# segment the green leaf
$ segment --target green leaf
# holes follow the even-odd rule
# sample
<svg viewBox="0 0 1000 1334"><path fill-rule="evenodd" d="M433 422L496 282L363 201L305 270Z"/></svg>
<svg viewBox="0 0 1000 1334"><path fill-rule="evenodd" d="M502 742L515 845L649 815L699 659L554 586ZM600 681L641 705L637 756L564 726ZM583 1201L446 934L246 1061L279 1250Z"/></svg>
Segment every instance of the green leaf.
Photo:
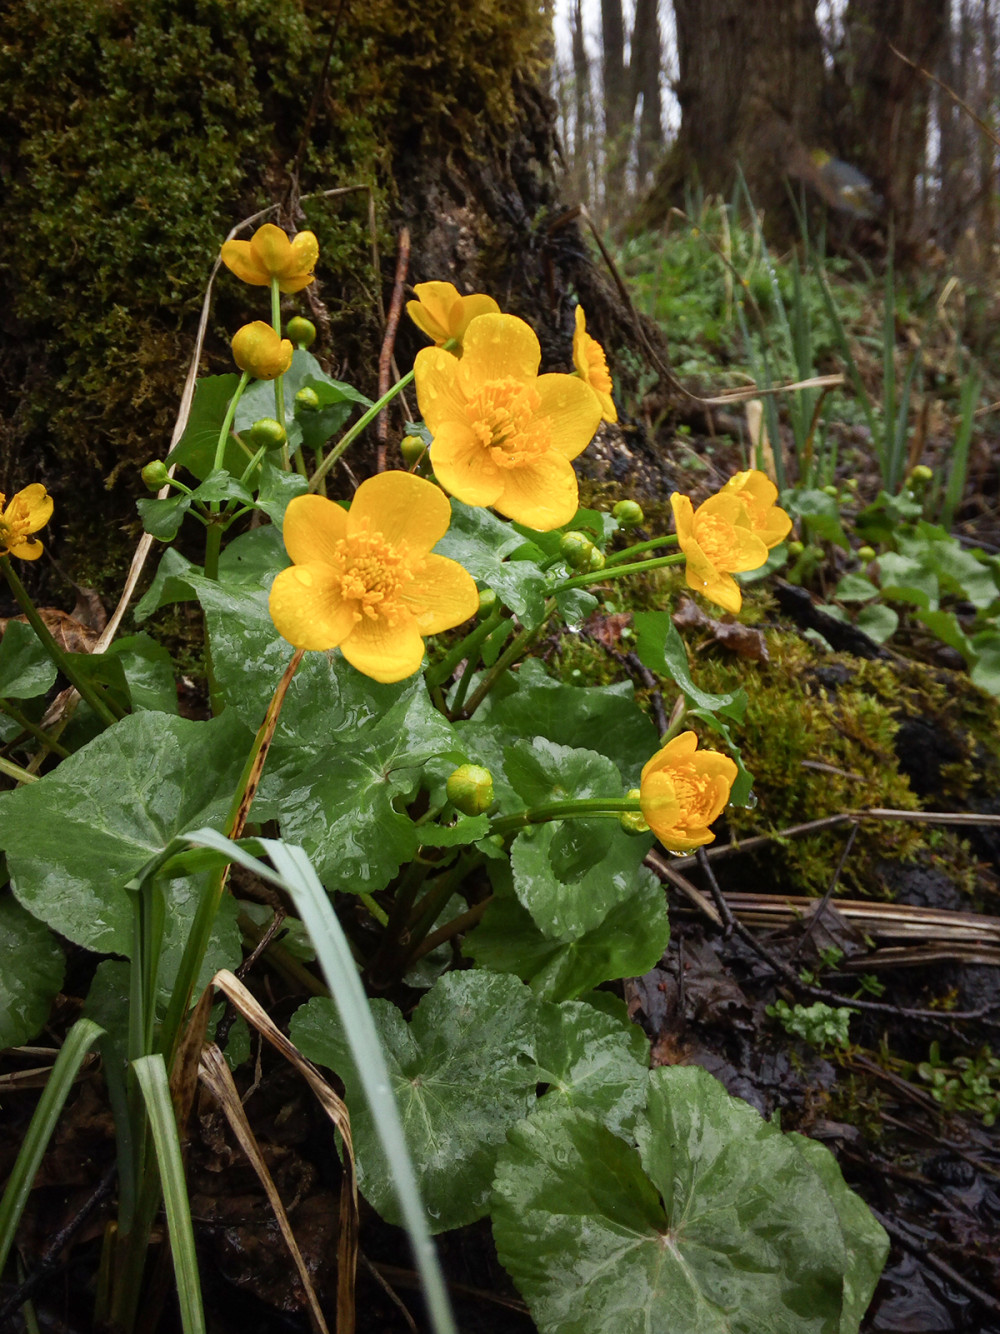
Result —
<svg viewBox="0 0 1000 1334"><path fill-rule="evenodd" d="M232 499L248 504L253 503L253 495L244 484L225 470L211 471L193 493L192 499L196 499L204 504Z"/></svg>
<svg viewBox="0 0 1000 1334"><path fill-rule="evenodd" d="M445 826L428 822L419 826L417 830L417 836L421 845L433 847L449 847L470 845L485 837L489 831L490 821L487 815L471 817L459 815L454 824Z"/></svg>
<svg viewBox="0 0 1000 1334"><path fill-rule="evenodd" d="M972 665L970 675L974 684L987 692L996 696L1000 696L1000 648L978 650L976 659Z"/></svg>
<svg viewBox="0 0 1000 1334"><path fill-rule="evenodd" d="M28 911L71 940L96 952L129 955L132 947L133 910L124 885L177 834L204 823L220 827L226 817L251 739L232 712L204 723L146 711L124 719L65 760L37 783L0 795L0 843L6 851L13 892ZM167 903L165 986L194 911L198 885L184 878L164 885ZM220 918L213 956L219 966L228 966L241 957L233 910Z"/></svg>
<svg viewBox="0 0 1000 1334"><path fill-rule="evenodd" d="M288 435L290 453L294 453L304 441L322 444L348 415L353 403L369 408L372 402L350 386L330 379L314 356L304 349L294 349L291 367L284 377L285 424ZM257 381L249 386L242 396L236 410L233 428L241 435L262 417L278 418L274 381ZM320 400L320 410L310 415L316 420L307 427L307 413L296 413L295 396L302 387L313 387ZM328 427L327 434L321 434Z"/></svg>
<svg viewBox="0 0 1000 1334"><path fill-rule="evenodd" d="M953 612L941 610L929 610L917 609L914 613L915 618L926 626L937 638L957 651L969 662L975 657L975 651L972 644L962 628L961 624Z"/></svg>
<svg viewBox="0 0 1000 1334"><path fill-rule="evenodd" d="M20 1045L37 1034L47 1019L52 1000L62 985L65 968L65 957L59 943L46 926L32 916L11 896L4 894L0 899L0 957L4 961L0 973L0 1050Z"/></svg>
<svg viewBox="0 0 1000 1334"><path fill-rule="evenodd" d="M177 535L185 514L192 504L192 497L184 493L180 493L163 498L142 498L136 503L145 531L159 540L170 543Z"/></svg>
<svg viewBox="0 0 1000 1334"><path fill-rule="evenodd" d="M256 818L278 818L285 838L302 844L324 882L346 892L375 891L385 886L403 863L413 858L420 840L420 829L396 807L415 796L430 760L443 756L449 771L466 758L458 748L452 727L430 703L421 678L417 678L409 693L400 697L382 718L363 727L344 727L349 742L333 736L319 752L288 751L289 764L266 775L254 810Z"/></svg>
<svg viewBox="0 0 1000 1334"><path fill-rule="evenodd" d="M558 611L567 625L572 627L579 626L587 619L599 604L598 599L593 594L582 588L561 589L555 594Z"/></svg>
<svg viewBox="0 0 1000 1334"><path fill-rule="evenodd" d="M883 595L897 601L909 603L924 609L936 610L939 602L939 587L936 575L915 559L893 552L888 552L878 558L878 573Z"/></svg>
<svg viewBox="0 0 1000 1334"><path fill-rule="evenodd" d="M256 507L266 514L279 529L283 521L286 508L291 499L306 492L308 488L308 482L299 472L287 471L277 467L265 457L261 467Z"/></svg>
<svg viewBox="0 0 1000 1334"><path fill-rule="evenodd" d="M303 446L314 450L322 447L345 424L355 405L333 384L307 377L303 387L312 388L317 395L320 405L319 410L304 410L295 404L295 417L301 431Z"/></svg>
<svg viewBox="0 0 1000 1334"><path fill-rule="evenodd" d="M370 1002L421 1193L436 1232L472 1223L487 1212L496 1154L509 1127L521 1120L535 1100L536 1069L532 1054L539 1006L530 991L513 978L474 970L444 975L421 1000L408 1025L392 1003L377 1000ZM324 999L314 999L295 1013L291 1025L292 1040L308 1058L331 1068L344 1080L351 1116L360 1190L386 1220L400 1221L392 1180L335 1007Z"/></svg>
<svg viewBox="0 0 1000 1334"><path fill-rule="evenodd" d="M32 628L26 623L10 619L0 641L0 697L11 699L30 699L46 693L55 683L57 668Z"/></svg>
<svg viewBox="0 0 1000 1334"><path fill-rule="evenodd" d="M841 523L839 507L836 499L819 490L783 491L781 497L781 505L794 517L800 517L806 521L808 531L824 540L832 542L849 551L850 545Z"/></svg>
<svg viewBox="0 0 1000 1334"><path fill-rule="evenodd" d="M834 596L841 601L850 602L866 602L878 596L879 592L878 587L865 577L856 573L847 573L839 581L834 592Z"/></svg>
<svg viewBox="0 0 1000 1334"><path fill-rule="evenodd" d="M66 658L70 665L74 667L79 675L97 687L103 688L111 699L123 712L131 711L131 698L123 662L115 655L106 651L102 653L66 653Z"/></svg>
<svg viewBox="0 0 1000 1334"><path fill-rule="evenodd" d="M590 1004L570 1000L558 1005L542 1005L535 1051L539 1081L551 1085L539 1102L539 1107L569 1106L594 1115L616 1134L630 1127L645 1100L648 1063L648 1044L640 1029L619 1017L599 1011ZM631 1033L639 1033L644 1058L636 1060Z"/></svg>
<svg viewBox="0 0 1000 1334"><path fill-rule="evenodd" d="M539 659L526 659L515 674L509 674L489 696L472 721L457 728L461 735L468 731L470 748L480 748L494 756L502 771L504 748L515 738L543 737L561 745L595 751L613 761L621 773L638 776L642 767L657 749L658 737L654 725L637 705L632 684L627 681L608 686L582 687L568 685L549 677ZM492 770L497 775L490 760L476 760Z"/></svg>
<svg viewBox="0 0 1000 1334"><path fill-rule="evenodd" d="M106 652L121 661L127 683L132 706L135 710L149 710L174 714L178 712L177 690L170 653L147 634L141 633L113 641Z"/></svg>
<svg viewBox="0 0 1000 1334"><path fill-rule="evenodd" d="M888 1236L859 1195L847 1187L835 1157L826 1147L803 1135L792 1133L787 1138L805 1157L820 1179L837 1213L848 1256L848 1264L843 1281L843 1305L839 1334L855 1334L866 1311L889 1253L890 1245Z"/></svg>
<svg viewBox="0 0 1000 1334"><path fill-rule="evenodd" d="M485 508L468 506L452 499L452 520L448 531L435 548L436 553L457 561L475 578L494 590L500 600L516 614L523 625L531 629L542 621L548 585L546 577L533 561L505 561L504 557L522 545L523 539L513 526L502 521Z"/></svg>
<svg viewBox="0 0 1000 1334"><path fill-rule="evenodd" d="M201 481L214 470L217 444L230 401L241 379L236 373L201 378L197 381L190 415L183 436L167 457L166 463L181 465ZM222 463L223 470L237 477L241 475L253 455L230 435L225 447ZM269 411L256 413L252 420L262 416L273 416L273 386L265 385L271 392L272 407ZM241 400L241 407L255 387L251 386Z"/></svg>
<svg viewBox="0 0 1000 1334"><path fill-rule="evenodd" d="M189 573L201 573L200 567L194 565L173 548L169 548L163 554L152 583L133 611L133 619L140 624L161 607L175 603L195 600L195 591L185 576Z"/></svg>
<svg viewBox="0 0 1000 1334"><path fill-rule="evenodd" d="M741 689L718 695L700 690L691 679L685 645L667 611L637 612L633 619L637 638L636 652L645 666L660 675L672 680L693 704L712 713L720 713L738 722L743 720L747 704L746 692Z"/></svg>
<svg viewBox="0 0 1000 1334"><path fill-rule="evenodd" d="M621 1334L644 1334L659 1328L679 1334L844 1334L857 1329L856 1310L867 1304L884 1249L859 1264L858 1250L873 1236L870 1226L846 1245L843 1226L856 1227L854 1206L837 1207L828 1190L838 1186L797 1144L697 1067L668 1067L650 1073L648 1106L636 1125L637 1153L593 1118L573 1109L538 1113L514 1128L498 1158L493 1214L498 1253L528 1301L541 1334L587 1334L612 1327Z"/></svg>
<svg viewBox="0 0 1000 1334"><path fill-rule="evenodd" d="M509 866L503 862L489 863L497 892L478 927L464 938L462 952L484 968L521 977L542 997L553 1000L575 999L606 981L644 974L660 960L670 939L664 890L652 872L640 867L629 894L614 904L597 926L574 940L555 940L543 934L509 887L498 886L496 877L510 876Z"/></svg>
<svg viewBox="0 0 1000 1334"><path fill-rule="evenodd" d="M879 603L864 607L859 613L855 624L877 644L882 644L894 634L899 624L899 616L893 609ZM934 615L936 613L922 613L918 611L916 616L920 617L926 614Z"/></svg>

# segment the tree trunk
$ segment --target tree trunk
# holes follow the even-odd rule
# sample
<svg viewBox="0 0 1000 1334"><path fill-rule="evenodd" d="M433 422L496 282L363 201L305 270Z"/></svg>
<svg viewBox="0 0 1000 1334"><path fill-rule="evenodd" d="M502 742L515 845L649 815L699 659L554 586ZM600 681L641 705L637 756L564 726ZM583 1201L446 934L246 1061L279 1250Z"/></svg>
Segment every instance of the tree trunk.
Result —
<svg viewBox="0 0 1000 1334"><path fill-rule="evenodd" d="M709 193L730 194L738 169L744 173L755 205L769 218L785 217L788 208L784 180L790 174L801 174L809 147L821 141L823 72L822 46L813 7L804 0L760 0L751 7L740 0L674 0L679 66L677 93L683 113L680 132L635 220L638 227L658 224L673 204L681 203L685 186L695 183Z"/></svg>
<svg viewBox="0 0 1000 1334"><path fill-rule="evenodd" d="M632 134L632 115L628 71L625 64L625 33L621 0L601 0L602 46L602 65L605 119L605 197L607 201L615 201L624 197L626 169Z"/></svg>
<svg viewBox="0 0 1000 1334"><path fill-rule="evenodd" d="M662 147L662 107L660 87L661 43L657 0L636 0L635 15L632 35L630 69L632 87L630 101L633 109L641 96L642 102L637 145L637 172L640 189L645 187Z"/></svg>

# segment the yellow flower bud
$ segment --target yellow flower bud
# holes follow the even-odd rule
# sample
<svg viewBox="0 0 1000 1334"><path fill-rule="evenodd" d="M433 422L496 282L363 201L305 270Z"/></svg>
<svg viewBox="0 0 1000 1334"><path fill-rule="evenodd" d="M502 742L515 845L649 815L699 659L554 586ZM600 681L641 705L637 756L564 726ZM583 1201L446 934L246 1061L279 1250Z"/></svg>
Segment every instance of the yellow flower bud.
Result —
<svg viewBox="0 0 1000 1334"><path fill-rule="evenodd" d="M870 546L865 545L859 548L856 553L858 559L864 562L870 562L876 558L876 551Z"/></svg>
<svg viewBox="0 0 1000 1334"><path fill-rule="evenodd" d="M448 800L461 812L469 816L476 816L484 813L493 805L494 793L492 776L489 770L481 766L473 764L465 764L454 770L447 780L446 789Z"/></svg>
<svg viewBox="0 0 1000 1334"><path fill-rule="evenodd" d="M291 364L293 349L290 340L280 338L271 325L261 321L254 321L238 330L231 343L234 360L239 368L262 380L272 380L287 372Z"/></svg>

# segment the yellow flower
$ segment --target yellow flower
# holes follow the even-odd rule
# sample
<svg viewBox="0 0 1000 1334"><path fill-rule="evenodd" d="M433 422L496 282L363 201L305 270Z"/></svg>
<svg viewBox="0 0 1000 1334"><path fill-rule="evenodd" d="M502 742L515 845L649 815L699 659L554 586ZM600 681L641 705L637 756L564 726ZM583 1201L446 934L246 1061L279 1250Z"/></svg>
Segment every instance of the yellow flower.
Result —
<svg viewBox="0 0 1000 1334"><path fill-rule="evenodd" d="M589 385L597 396L601 406L603 418L610 422L618 422L617 411L612 398L612 383L603 346L586 333L585 313L578 304L575 314L575 331L573 341L573 361L577 372L582 380Z"/></svg>
<svg viewBox="0 0 1000 1334"><path fill-rule="evenodd" d="M413 288L419 300L407 302L407 312L412 320L436 345L441 346L452 340L461 343L472 320L482 314L499 313L499 306L493 298L483 294L473 294L462 297L452 283L436 281L418 284Z"/></svg>
<svg viewBox="0 0 1000 1334"><path fill-rule="evenodd" d="M740 497L724 491L711 497L695 510L689 497L675 493L670 497L679 544L686 557L686 582L689 587L732 613L738 613L742 605L741 590L731 574L757 569L767 561L768 548L763 539L742 523L746 512Z"/></svg>
<svg viewBox="0 0 1000 1334"><path fill-rule="evenodd" d="M643 817L665 847L674 852L688 852L713 841L715 836L709 829L726 805L738 770L733 760L714 751L698 751L696 733L689 731L677 736L648 761L642 771L640 783L640 806Z"/></svg>
<svg viewBox="0 0 1000 1334"><path fill-rule="evenodd" d="M537 530L549 531L570 521L578 508L578 485L571 461L587 447L600 421L600 406L593 392L576 376L558 374L537 375L541 352L534 332L521 320L506 314L488 314L477 317L468 327L461 360L437 348L425 348L415 358L417 401L432 436L431 461L437 479L448 492L469 505L491 506L512 519Z"/></svg>
<svg viewBox="0 0 1000 1334"><path fill-rule="evenodd" d="M5 507L6 497L0 492L0 556L12 555L25 560L35 560L42 554L43 544L33 535L47 523L53 513L53 502L42 483L33 483L16 493Z"/></svg>
<svg viewBox="0 0 1000 1334"><path fill-rule="evenodd" d="M444 494L430 482L401 471L379 474L360 484L349 512L322 496L307 494L292 499L286 511L283 532L286 549L294 564L277 575L270 592L270 614L279 633L298 649L327 650L337 647L356 669L380 682L396 682L419 670L424 654L423 636L452 628L476 614L480 600L474 580L457 562L431 552L450 524L450 506Z"/></svg>
<svg viewBox="0 0 1000 1334"><path fill-rule="evenodd" d="M757 470L747 470L736 474L728 481L719 494L734 495L740 500L745 512L740 524L762 539L767 547L771 549L781 543L791 530L792 520L788 514L775 503L778 495L777 488L765 474Z"/></svg>
<svg viewBox="0 0 1000 1334"><path fill-rule="evenodd" d="M239 368L262 380L272 380L286 372L291 365L293 350L290 340L280 338L272 326L262 321L255 321L240 328L233 338L231 344L234 359Z"/></svg>
<svg viewBox="0 0 1000 1334"><path fill-rule="evenodd" d="M229 240L222 245L221 260L237 277L251 285L269 286L272 278L276 278L281 293L296 293L314 281L313 270L318 259L318 241L311 231L299 232L291 242L284 231L273 224L268 223L260 227L249 241Z"/></svg>

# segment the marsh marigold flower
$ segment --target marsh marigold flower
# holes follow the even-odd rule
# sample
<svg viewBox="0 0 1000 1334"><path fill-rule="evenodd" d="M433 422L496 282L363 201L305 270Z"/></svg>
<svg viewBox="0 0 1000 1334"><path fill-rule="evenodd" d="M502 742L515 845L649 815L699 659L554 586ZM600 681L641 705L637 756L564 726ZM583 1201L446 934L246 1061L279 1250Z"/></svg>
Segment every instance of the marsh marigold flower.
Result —
<svg viewBox="0 0 1000 1334"><path fill-rule="evenodd" d="M537 530L550 531L570 521L578 508L578 485L571 461L587 447L600 421L600 406L592 390L573 374L538 374L540 347L534 332L521 319L505 314L485 314L472 321L466 332L461 360L437 348L425 348L415 358L417 401L432 436L431 463L439 483L456 498L470 505L491 506L512 519Z"/></svg>
<svg viewBox="0 0 1000 1334"><path fill-rule="evenodd" d="M16 493L8 504L4 495L0 492L0 556L12 555L25 560L35 560L42 554L43 544L33 535L47 523L53 512L53 502L42 483L33 483Z"/></svg>
<svg viewBox="0 0 1000 1334"><path fill-rule="evenodd" d="M432 553L432 548L448 530L451 512L447 498L432 482L395 470L372 477L359 486L349 511L321 496L308 494L294 498L286 509L283 532L286 549L294 564L277 575L270 592L270 614L279 633L298 649L327 650L337 647L356 669L382 683L399 681L419 670L424 654L423 636L450 629L475 615L480 601L474 580L457 562Z"/></svg>
<svg viewBox="0 0 1000 1334"><path fill-rule="evenodd" d="M665 745L643 768L640 781L640 806L643 818L665 847L674 852L688 852L715 840L709 828L725 808L738 770L733 759L711 750L698 751L696 733L689 731L679 735Z"/></svg>
<svg viewBox="0 0 1000 1334"><path fill-rule="evenodd" d="M582 307L578 305L575 312L575 331L573 341L573 363L580 378L591 387L600 402L603 418L610 422L618 422L617 412L612 396L612 383L603 346L587 333L585 315Z"/></svg>
<svg viewBox="0 0 1000 1334"><path fill-rule="evenodd" d="M272 326L262 321L255 321L240 328L233 338L231 344L234 360L239 368L262 380L272 380L288 371L292 361L293 353L292 343L287 339L281 339Z"/></svg>
<svg viewBox="0 0 1000 1334"><path fill-rule="evenodd" d="M778 491L764 474L753 470L736 474L722 490L706 500L695 510L689 497L675 493L671 499L679 544L687 559L686 584L730 612L738 613L742 604L741 590L731 575L758 569L766 562L769 549L784 539L791 527L791 518L774 503Z"/></svg>
<svg viewBox="0 0 1000 1334"><path fill-rule="evenodd" d="M256 231L250 241L229 240L222 245L221 260L237 277L251 285L269 286L273 277L277 279L280 292L288 294L298 292L314 281L313 270L318 259L318 241L311 231L299 232L291 242L283 229L267 222Z"/></svg>
<svg viewBox="0 0 1000 1334"><path fill-rule="evenodd" d="M407 302L407 312L413 322L439 347L452 340L461 343L472 320L482 314L499 313L499 306L492 297L479 293L462 296L450 282L435 281L415 285L414 290L419 300Z"/></svg>

